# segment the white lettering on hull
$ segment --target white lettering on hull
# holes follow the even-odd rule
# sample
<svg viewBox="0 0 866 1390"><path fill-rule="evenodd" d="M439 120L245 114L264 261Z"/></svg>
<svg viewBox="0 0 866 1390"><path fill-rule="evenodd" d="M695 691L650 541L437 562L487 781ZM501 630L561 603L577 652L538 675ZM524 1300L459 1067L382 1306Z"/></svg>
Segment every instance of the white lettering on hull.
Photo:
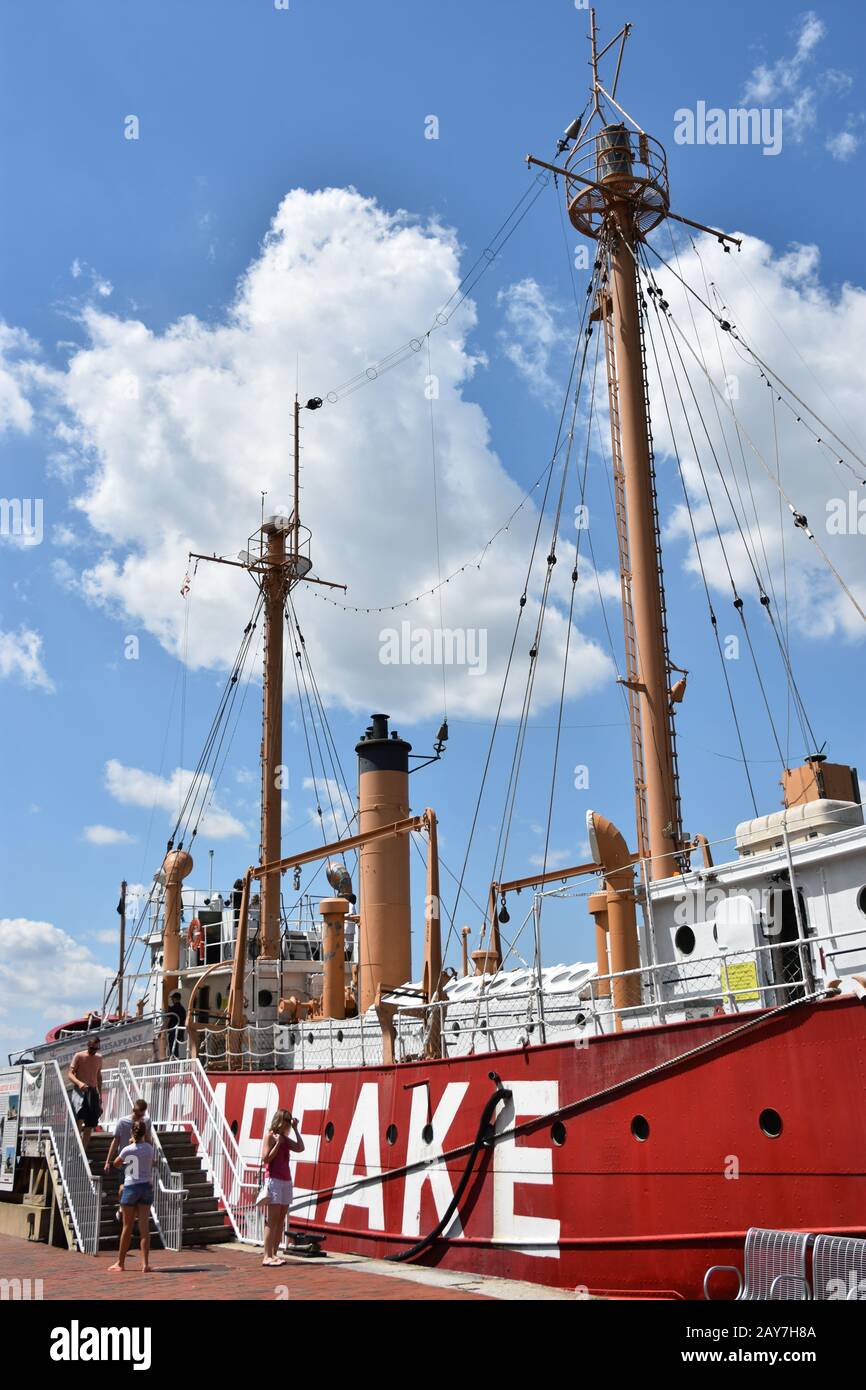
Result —
<svg viewBox="0 0 866 1390"><path fill-rule="evenodd" d="M293 1180L299 1165L308 1164L314 1165L318 1160L321 1142L319 1133L306 1133L303 1128L304 1116L309 1112L324 1112L327 1108L331 1090L331 1083L317 1083L299 1082L296 1087L292 1109L304 1146L303 1152L291 1156L291 1168ZM314 1189L303 1188L295 1183L292 1216L315 1220L317 1200Z"/></svg>
<svg viewBox="0 0 866 1390"><path fill-rule="evenodd" d="M419 1085L412 1090L412 1097L406 1165L410 1166L420 1161L441 1158L446 1136L468 1089L469 1082L448 1083L433 1116L429 1116L429 1098L427 1086ZM454 1190L445 1163L407 1174L405 1179L402 1224L402 1234L418 1238L421 1234L421 1195L424 1184L429 1182L438 1218L442 1218L453 1198ZM459 1238L463 1234L459 1216L455 1215L443 1234L447 1238ZM428 1122L432 1128L432 1143L424 1143L423 1132Z"/></svg>
<svg viewBox="0 0 866 1390"><path fill-rule="evenodd" d="M494 1148L493 1171L493 1241L515 1244L520 1253L535 1257L559 1258L560 1220L551 1218L515 1213L515 1188L524 1185L553 1185L552 1148L518 1144L513 1136L498 1141ZM512 1092L512 1099L501 1107L495 1121L495 1130L498 1135L523 1119L547 1113L559 1108L558 1083L554 1081L503 1081L503 1085Z"/></svg>
<svg viewBox="0 0 866 1390"><path fill-rule="evenodd" d="M377 1083L369 1082L362 1085L336 1176L334 1186L338 1188L360 1177L373 1177L381 1174L378 1089ZM346 1206L366 1208L369 1230L381 1230L385 1229L383 1187L380 1181L334 1197L330 1201L325 1219L329 1223L340 1224ZM355 1172L362 1150L364 1172Z"/></svg>
<svg viewBox="0 0 866 1390"><path fill-rule="evenodd" d="M421 1237L423 1187L428 1183L439 1220L453 1199L454 1186L443 1156L447 1149L467 1142L475 1133L478 1116L468 1116L458 1138L448 1138L469 1089L469 1082L448 1082L432 1115L426 1085L412 1087L405 1166L421 1162L428 1165L393 1181L392 1188L403 1184L400 1232L407 1240ZM532 1257L558 1259L561 1224L557 1218L527 1214L519 1189L528 1187L553 1187L553 1150L529 1138L499 1137L493 1147L489 1192L492 1188L492 1240ZM332 1185L336 1190L330 1198L324 1218L328 1224L354 1226L364 1223L369 1231L385 1231L384 1183L373 1181L353 1189L353 1182L382 1176L379 1082L362 1083ZM292 1107L305 1143L304 1152L292 1158L292 1171L305 1164L316 1165L321 1157L321 1133L329 1107L345 1114L339 1090L330 1082L297 1082ZM502 1084L512 1092L512 1099L500 1107L495 1123L496 1136L502 1136L518 1122L558 1109L560 1088L556 1081L505 1080ZM264 1128L280 1104L278 1085L269 1081L247 1083L238 1142L243 1159L258 1162L263 1124L255 1121L264 1111ZM300 1218L315 1219L317 1207L316 1190L296 1186L293 1210ZM458 1240L465 1234L457 1213L443 1235ZM485 1231L477 1229L485 1203L477 1205L473 1234L483 1236ZM225 1104L224 1083L217 1083L217 1104ZM304 1133L303 1119L312 1113L319 1117L310 1121L311 1133ZM427 1124L433 1130L430 1144L423 1140ZM366 1222L358 1220L358 1208L365 1213ZM254 1125L259 1137L252 1139Z"/></svg>
<svg viewBox="0 0 866 1390"><path fill-rule="evenodd" d="M255 1163L259 1161L262 1149L262 1136L280 1103L278 1086L271 1082L249 1082L244 1097L244 1107L238 1140L238 1144L242 1159L250 1163ZM257 1111L265 1111L264 1123L260 1130L260 1138L252 1138L253 1121Z"/></svg>

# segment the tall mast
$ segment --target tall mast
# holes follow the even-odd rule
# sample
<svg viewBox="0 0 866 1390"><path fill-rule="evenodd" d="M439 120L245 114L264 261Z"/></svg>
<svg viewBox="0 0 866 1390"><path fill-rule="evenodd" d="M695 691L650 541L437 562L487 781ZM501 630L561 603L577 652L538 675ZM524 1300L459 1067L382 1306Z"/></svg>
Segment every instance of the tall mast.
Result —
<svg viewBox="0 0 866 1390"><path fill-rule="evenodd" d="M285 524L283 517L273 517L264 523L262 530L265 566L261 582L264 595L264 655L261 766L262 775L260 863L269 863L281 859L281 833L282 777L283 651L284 611L290 584L290 567L287 561ZM265 959L278 959L280 946L280 902L281 874L276 871L263 876L261 883L260 932L261 956ZM298 527L293 517L291 534L294 548ZM299 409L295 402L295 419Z"/></svg>
<svg viewBox="0 0 866 1390"><path fill-rule="evenodd" d="M284 619L289 592L301 581L345 590L345 586L310 577L309 532L300 521L300 410L318 410L323 401L315 396L302 406L296 393L293 416L294 465L293 470L293 509L291 515L277 514L267 517L236 561L213 555L192 554L190 558L203 559L247 569L257 582L263 594L264 638L262 735L261 744L261 806L260 863L267 864L281 860L281 825L283 777ZM281 871L276 869L261 876L260 921L260 958L275 960L280 956L280 903Z"/></svg>
<svg viewBox="0 0 866 1390"><path fill-rule="evenodd" d="M639 850L648 859L652 878L670 876L677 868L672 853L681 849L682 833L673 712L656 493L647 404L646 371L634 250L637 238L635 213L629 203L612 200L606 237L610 269L610 290L602 286L604 326L614 469L621 474L624 511L618 509L618 525L626 529L620 545L624 597L623 616L630 704ZM627 569L622 566L623 549L627 557Z"/></svg>
<svg viewBox="0 0 866 1390"><path fill-rule="evenodd" d="M647 370L637 264L641 241L667 216L708 231L712 230L670 211L666 157L663 147L637 125L615 98L624 50L632 25L626 24L599 52L596 16L592 9L590 34L592 79L586 126L580 117L570 124L558 145L561 155L568 151L564 169L530 156L528 161L564 177L568 214L574 227L599 243L599 287L593 318L603 324L609 400L616 521L619 550L629 712L631 734L638 851L652 879L672 875L688 848L683 837L677 769L674 704L682 695L684 681L673 693L668 642L658 512L649 412ZM618 45L612 91L607 91L599 76L599 63ZM722 241L736 240L715 232Z"/></svg>
<svg viewBox="0 0 866 1390"><path fill-rule="evenodd" d="M311 569L311 561L301 550L300 490L300 403L296 392L293 411L293 509L291 517L273 516L263 523L261 544L263 567L260 581L264 597L264 622L263 713L261 755L262 786L260 863L267 864L279 860L282 855L283 722L284 676L283 646L286 603L289 592ZM262 959L277 960L280 954L281 896L281 872L276 870L261 876L260 941ZM305 408L316 409L323 403L315 397Z"/></svg>

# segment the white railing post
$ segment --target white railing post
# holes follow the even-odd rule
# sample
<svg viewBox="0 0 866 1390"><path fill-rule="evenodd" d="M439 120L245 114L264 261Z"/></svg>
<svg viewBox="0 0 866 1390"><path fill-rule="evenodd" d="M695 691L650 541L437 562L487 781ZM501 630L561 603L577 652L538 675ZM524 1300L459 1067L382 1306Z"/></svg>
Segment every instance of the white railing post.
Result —
<svg viewBox="0 0 866 1390"><path fill-rule="evenodd" d="M102 1179L93 1176L74 1113L56 1060L40 1064L43 1069L43 1100L41 1116L33 1119L21 1118L21 1132L35 1135L42 1146L49 1144L56 1164L76 1242L82 1252L96 1254L98 1250L102 1197Z"/></svg>

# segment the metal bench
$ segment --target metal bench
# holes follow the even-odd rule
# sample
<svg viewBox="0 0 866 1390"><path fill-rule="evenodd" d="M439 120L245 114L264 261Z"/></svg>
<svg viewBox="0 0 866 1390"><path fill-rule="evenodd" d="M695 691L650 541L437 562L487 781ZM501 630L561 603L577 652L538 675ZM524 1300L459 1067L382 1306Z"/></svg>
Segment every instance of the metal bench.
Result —
<svg viewBox="0 0 866 1390"><path fill-rule="evenodd" d="M851 1301L866 1301L866 1239L836 1236L817 1235L813 1250L812 1273L813 1296L816 1301L844 1300Z"/></svg>
<svg viewBox="0 0 866 1390"><path fill-rule="evenodd" d="M750 1227L746 1234L743 1273L735 1266L712 1266L705 1273L703 1286L705 1299L711 1300L709 1289L711 1277L718 1272L730 1272L737 1275L739 1285L736 1300L741 1301L752 1300L765 1301L790 1299L796 1301L810 1300L812 1295L806 1274L807 1251L813 1237L807 1234Z"/></svg>

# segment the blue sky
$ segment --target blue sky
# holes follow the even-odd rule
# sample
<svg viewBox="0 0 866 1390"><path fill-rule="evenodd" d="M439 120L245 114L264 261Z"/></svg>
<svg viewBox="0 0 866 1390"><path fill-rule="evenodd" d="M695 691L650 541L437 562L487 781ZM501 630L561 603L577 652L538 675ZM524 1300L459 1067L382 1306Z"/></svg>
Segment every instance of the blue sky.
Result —
<svg viewBox="0 0 866 1390"><path fill-rule="evenodd" d="M163 853L169 813L148 805L139 780L113 795L108 763L160 778L192 765L218 699L221 659L232 658L244 620L192 603L215 636L196 669L179 678L164 606L148 606L148 586L166 552L154 552L137 576L82 581L104 558L143 553L185 496L183 536L192 543L201 506L201 544L234 554L255 524L258 490L288 488L288 407L297 363L290 331L273 370L280 385L260 479L249 464L249 511L220 515L221 466L208 429L256 437L256 418L217 419L209 396L155 493L136 493L133 476L151 465L144 436L119 443L100 411L99 368L140 350L117 326L141 324L159 351L170 355L172 326L191 315L200 336L227 325L276 211L289 190L353 189L389 217L403 209L425 240L411 244L407 294L423 333L450 275L473 262L527 183L523 154L549 155L558 134L585 102L587 15L567 0L407 3L292 0L286 12L266 0L52 4L5 11L0 106L4 198L0 316L16 336L8 351L24 411L0 435L3 496L44 498L45 538L41 546L0 545L0 630L20 643L0 671L4 737L0 994L0 1051L23 1044L97 994L95 962L112 962L118 881L149 882ZM846 5L730 4L713 11L667 0L651 6L599 7L603 41L628 17L635 24L618 95L668 150L673 207L695 218L760 239L748 271L793 335L829 335L826 356L810 351L812 400L840 432L866 437L861 374L864 115L862 15ZM574 331L572 284L555 195L548 189L476 290L454 363L433 337L433 367L450 385L434 413L444 471L474 477L499 521L549 457ZM329 508L310 480L319 573L350 584L349 602L387 603L418 591L435 571L429 511L429 405L406 388L416 361L331 408L340 425L309 417L310 468L317 428L341 451ZM751 812L701 595L677 521L674 470L660 467L673 659L691 672L678 726L686 828L725 837ZM551 847L563 863L580 860L588 806L616 819L631 839L629 747L619 692L597 667L608 642L591 595L579 613L587 676L567 708ZM358 268L378 236L400 247L398 225L377 232L354 203L327 204L350 238L341 276L304 282L302 394L323 393L356 370L361 349L376 359L409 337L397 290L380 309L352 267L351 236L358 230ZM792 624L792 655L811 723L833 757L863 765L862 639L804 568ZM400 710L400 730L425 751L440 720L438 672L425 673L425 691L393 690L388 666L339 666L335 650L353 641L350 617L331 615L319 641L331 722L351 783L354 743L371 709ZM471 696L455 695L446 759L413 779L414 808L437 807L446 862L459 868L496 692L480 697L470 678ZM251 689L217 798L246 833L199 840L197 882L207 882L207 848L215 848L215 881L227 884L256 857L257 689ZM789 111L781 154L766 158L759 148L675 145L674 112L701 102L725 108L762 89L768 105ZM508 864L516 875L538 854L549 789L555 698L533 718ZM761 812L777 808L779 768L758 691L742 660L733 677ZM351 467L372 512L394 507L398 530L415 534L422 565L388 564L388 544L360 545L368 515L340 512ZM526 528L499 539L460 604L470 614L502 585L516 607ZM311 806L304 740L289 704L287 845L303 845ZM550 914L547 960L587 957L592 939L579 901ZM730 282L769 359L797 376L799 360L732 270ZM588 491L598 566L613 574L616 562L603 467L593 459ZM481 898L502 803L500 774L484 807L468 886ZM847 484L814 466L806 448L790 464L812 507ZM784 730L785 684L756 612L762 667ZM242 330L255 333L274 283L262 272L251 288ZM456 556L469 560L497 528L482 516ZM291 205L290 246L319 207L302 198ZM297 607L313 643L323 608L307 593ZM851 581L863 583L862 542L838 561ZM792 245L817 247L819 258L777 268ZM393 433L425 447L389 463ZM185 550L176 538L169 591L180 588ZM80 503L108 459L105 487L94 505ZM126 839L96 844L85 828L106 827ZM589 766L590 791L572 787L576 764ZM345 352L327 324L352 323ZM37 633L41 646L21 658L21 633ZM140 139L123 138L128 115L139 117ZM128 636L139 637L140 659L124 658ZM478 913L465 901L458 916L476 928ZM126 479L132 500L126 512L115 503ZM619 644L618 609L611 598L607 615ZM101 338L88 311L113 321ZM296 312L288 276L284 324ZM429 116L438 118L438 139L424 139ZM181 331L177 355L199 350ZM506 727L499 773L511 759Z"/></svg>

